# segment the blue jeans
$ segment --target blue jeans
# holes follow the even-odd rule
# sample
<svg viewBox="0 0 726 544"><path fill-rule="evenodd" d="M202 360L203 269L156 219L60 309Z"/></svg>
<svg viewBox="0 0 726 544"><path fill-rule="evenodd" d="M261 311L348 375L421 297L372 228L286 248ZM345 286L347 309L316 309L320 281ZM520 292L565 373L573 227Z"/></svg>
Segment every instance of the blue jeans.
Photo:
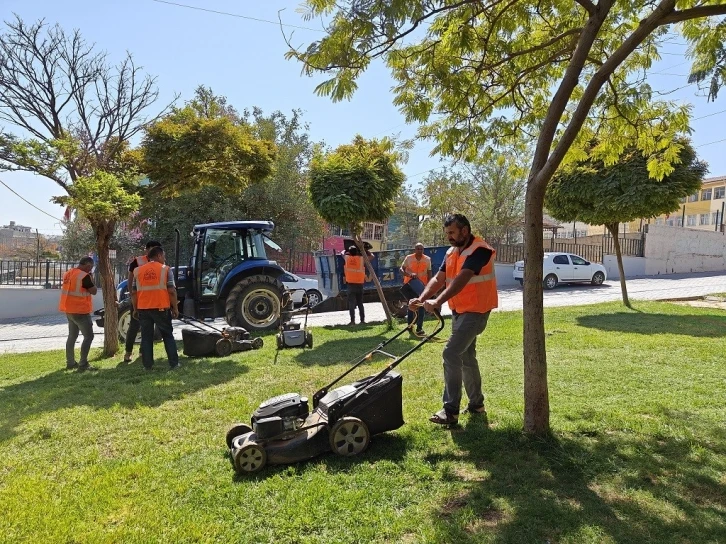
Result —
<svg viewBox="0 0 726 544"><path fill-rule="evenodd" d="M83 341L81 345L79 364L81 366L88 366L88 356L94 336L92 320L90 314L67 314L69 333L66 344L66 362L69 367L75 364L75 344L80 331L83 335Z"/></svg>
<svg viewBox="0 0 726 544"><path fill-rule="evenodd" d="M454 415L459 414L462 394L462 381L468 397L468 406L473 407L479 407L484 405L480 372L476 355L476 342L478 335L485 331L490 312L482 314L478 313L452 314L452 333L443 351L444 382L443 405L446 412Z"/></svg>
<svg viewBox="0 0 726 544"><path fill-rule="evenodd" d="M178 354L176 342L173 336L173 329L170 309L163 310L153 309L140 309L138 311L141 334L141 344L140 349L143 366L150 369L154 363L153 347L154 337L154 327L157 327L162 337L170 367L174 367L178 365Z"/></svg>
<svg viewBox="0 0 726 544"><path fill-rule="evenodd" d="M421 331L423 328L423 323L425 315L425 311L423 307L419 307L416 313L417 317L417 324L416 331ZM414 312L409 309L407 315L407 322L409 326L414 320Z"/></svg>

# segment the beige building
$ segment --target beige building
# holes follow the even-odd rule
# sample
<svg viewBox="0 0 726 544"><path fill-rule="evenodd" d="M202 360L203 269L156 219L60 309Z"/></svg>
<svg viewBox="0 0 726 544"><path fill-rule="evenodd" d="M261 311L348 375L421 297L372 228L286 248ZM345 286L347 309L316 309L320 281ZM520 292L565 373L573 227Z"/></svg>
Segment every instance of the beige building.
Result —
<svg viewBox="0 0 726 544"><path fill-rule="evenodd" d="M701 190L681 200L680 210L664 215L659 216L648 221L657 225L682 226L692 229L712 231L720 231L725 222L722 216L726 199L726 175L704 179Z"/></svg>
<svg viewBox="0 0 726 544"><path fill-rule="evenodd" d="M620 224L619 235L624 235L641 232L643 225L648 224L675 226L685 226L691 229L711 231L721 230L722 224L726 224L722 216L726 199L726 176L719 176L705 179L700 190L692 195L681 200L680 209L670 213L661 215L654 218L638 220ZM582 236L581 229L587 229L587 236L591 236L607 234L605 227L601 225L586 225L578 223L576 229L578 237ZM571 237L568 233L573 231L573 223L562 225L563 229L558 233L557 237Z"/></svg>

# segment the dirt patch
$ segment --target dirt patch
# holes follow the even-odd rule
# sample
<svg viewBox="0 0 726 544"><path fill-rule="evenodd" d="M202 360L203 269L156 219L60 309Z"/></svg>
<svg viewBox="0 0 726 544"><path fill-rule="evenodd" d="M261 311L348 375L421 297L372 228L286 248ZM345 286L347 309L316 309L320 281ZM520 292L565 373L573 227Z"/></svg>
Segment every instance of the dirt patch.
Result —
<svg viewBox="0 0 726 544"><path fill-rule="evenodd" d="M717 308L719 309L726 310L726 298L713 296L707 296L705 297L700 297L692 299L687 299L675 300L669 301L676 304L695 307Z"/></svg>

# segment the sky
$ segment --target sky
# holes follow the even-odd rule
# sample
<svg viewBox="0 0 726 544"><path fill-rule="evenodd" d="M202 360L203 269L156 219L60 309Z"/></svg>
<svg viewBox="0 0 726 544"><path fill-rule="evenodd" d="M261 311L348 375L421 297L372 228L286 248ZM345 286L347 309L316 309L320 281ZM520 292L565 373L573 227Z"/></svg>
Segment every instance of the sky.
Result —
<svg viewBox="0 0 726 544"><path fill-rule="evenodd" d="M10 20L15 13L28 23L42 18L67 30L79 29L85 39L108 53L111 60L119 60L128 50L147 73L156 76L160 94L157 105L161 108L179 94L182 101L191 97L195 88L200 85L211 87L215 93L227 97L229 103L239 110L256 106L268 113L277 110L288 113L293 109L302 109L312 139L333 146L349 142L357 133L368 138L398 135L402 138L413 138L418 127L407 123L392 102L393 80L381 62L376 63L360 78L358 90L351 101L334 103L327 97L315 96L314 89L325 77L304 77L299 62L285 60L284 55L288 49L278 23L278 10L294 45L307 44L323 36L318 24L304 21L296 10L301 0L179 0L174 4L151 0L0 0L1 20ZM726 120L726 90L722 99L709 103L685 82L690 66L684 54L685 48L682 39L675 42L651 70L648 80L654 89L669 93L668 98L693 105L692 140L701 158L709 163L710 176L726 175L726 140L721 126ZM0 194L0 227L12 221L33 228L46 235L60 235L63 208L50 202L50 198L64 193L53 181L26 173L0 173ZM419 184L427 172L441 165L439 158L429 156L433 143L424 141L416 144L403 168L410 184ZM187 8L180 5L191 6L228 13L224 14ZM35 209L12 190L41 210Z"/></svg>

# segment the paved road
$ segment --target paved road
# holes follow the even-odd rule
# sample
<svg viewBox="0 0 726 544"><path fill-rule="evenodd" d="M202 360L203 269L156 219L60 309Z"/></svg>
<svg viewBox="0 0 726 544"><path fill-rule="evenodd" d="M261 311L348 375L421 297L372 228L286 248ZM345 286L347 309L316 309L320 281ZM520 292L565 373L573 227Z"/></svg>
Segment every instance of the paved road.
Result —
<svg viewBox="0 0 726 544"><path fill-rule="evenodd" d="M67 332L67 324L64 314L31 318L0 321L0 353L23 352L64 349ZM633 279L628 280L628 292L631 300L660 300L701 296L713 293L726 293L726 274L702 274L683 274ZM620 300L621 292L619 282L609 281L598 287L583 285L561 286L544 294L544 304L548 307L581 305ZM344 325L349 322L348 312L331 312L311 315L308 322L310 326ZM522 306L522 288L500 290L500 311L520 310ZM385 315L379 303L365 304L368 322L384 321ZM103 332L97 327L93 347L102 346ZM182 323L175 323L175 336L181 340ZM219 320L219 326L225 325Z"/></svg>

